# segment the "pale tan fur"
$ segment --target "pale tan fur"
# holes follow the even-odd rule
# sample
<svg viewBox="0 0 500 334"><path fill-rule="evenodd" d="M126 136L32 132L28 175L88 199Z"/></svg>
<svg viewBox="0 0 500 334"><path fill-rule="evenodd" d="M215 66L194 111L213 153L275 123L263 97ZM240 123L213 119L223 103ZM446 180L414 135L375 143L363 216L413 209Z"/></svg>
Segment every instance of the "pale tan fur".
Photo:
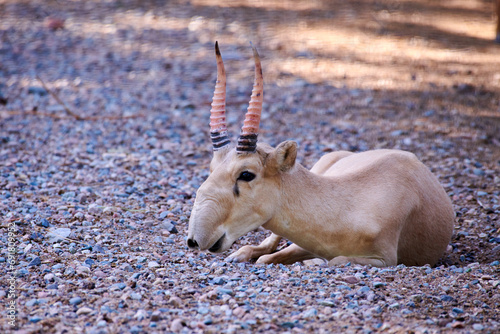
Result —
<svg viewBox="0 0 500 334"><path fill-rule="evenodd" d="M211 174L198 191L189 224L188 242L204 250L211 248L219 240L217 252L225 251L241 236L261 226L272 231L272 235L258 246L245 246L228 257L233 261L246 261L256 257L260 263L291 263L315 257L325 258L332 265L350 262L378 266L435 264L445 251L452 235L454 219L454 212L449 198L435 176L412 153L396 150L376 150L360 153L336 152L325 155L309 170L295 162L297 151L295 142L286 141L274 149L265 144L259 144L256 154L236 154L234 149L218 151L211 165ZM274 254L282 236L296 243ZM247 182L236 180L244 170L256 175L254 180ZM237 184L238 195L234 192Z"/></svg>

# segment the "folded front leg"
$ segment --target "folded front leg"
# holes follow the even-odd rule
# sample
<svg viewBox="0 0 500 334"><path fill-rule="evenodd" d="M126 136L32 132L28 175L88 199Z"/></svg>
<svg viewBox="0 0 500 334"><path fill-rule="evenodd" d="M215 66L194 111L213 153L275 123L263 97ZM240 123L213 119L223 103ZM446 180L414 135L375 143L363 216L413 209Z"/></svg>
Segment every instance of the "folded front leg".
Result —
<svg viewBox="0 0 500 334"><path fill-rule="evenodd" d="M272 263L277 264L292 264L299 261L302 261L314 258L317 258L317 256L310 252L295 244L291 244L291 245L275 253L270 254L261 256L257 261L257 263L261 263L268 264Z"/></svg>
<svg viewBox="0 0 500 334"><path fill-rule="evenodd" d="M280 241L282 237L273 233L268 237L260 244L256 246L254 245L247 245L242 247L238 250L227 257L225 261L232 262L247 262L251 259L260 258L262 255L269 254L276 250Z"/></svg>

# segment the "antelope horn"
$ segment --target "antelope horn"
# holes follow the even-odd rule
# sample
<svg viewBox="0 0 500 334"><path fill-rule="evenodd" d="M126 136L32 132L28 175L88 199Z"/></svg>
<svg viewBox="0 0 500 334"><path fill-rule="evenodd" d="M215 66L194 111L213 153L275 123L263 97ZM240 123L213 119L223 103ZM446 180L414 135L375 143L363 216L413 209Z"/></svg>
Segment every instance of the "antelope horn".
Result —
<svg viewBox="0 0 500 334"><path fill-rule="evenodd" d="M217 79L214 92L213 100L211 105L210 128L210 133L214 152L224 147L230 143L227 132L225 109L226 95L226 76L223 62L217 41L215 44L215 50L217 65Z"/></svg>
<svg viewBox="0 0 500 334"><path fill-rule="evenodd" d="M262 109L263 97L263 77L261 64L259 55L255 47L251 43L253 51L255 63L255 78L252 93L242 129L236 148L238 153L250 152L252 153L256 151L258 132Z"/></svg>

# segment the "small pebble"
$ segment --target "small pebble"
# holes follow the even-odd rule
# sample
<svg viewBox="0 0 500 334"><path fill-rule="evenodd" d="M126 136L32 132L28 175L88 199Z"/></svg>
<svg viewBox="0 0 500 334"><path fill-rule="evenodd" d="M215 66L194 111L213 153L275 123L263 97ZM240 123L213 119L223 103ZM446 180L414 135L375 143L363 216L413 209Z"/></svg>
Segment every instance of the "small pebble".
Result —
<svg viewBox="0 0 500 334"><path fill-rule="evenodd" d="M77 315L83 315L88 314L93 312L93 310L91 308L87 307L84 306L84 307L79 308L76 312Z"/></svg>
<svg viewBox="0 0 500 334"><path fill-rule="evenodd" d="M347 283L352 284L356 284L360 282L360 281L357 277L353 276L347 276L342 279L342 280Z"/></svg>
<svg viewBox="0 0 500 334"><path fill-rule="evenodd" d="M74 297L70 299L69 302L72 305L77 305L83 302L82 298L78 297Z"/></svg>
<svg viewBox="0 0 500 334"><path fill-rule="evenodd" d="M181 319L175 319L171 322L170 326L170 330L174 332L179 332L184 328L185 324Z"/></svg>
<svg viewBox="0 0 500 334"><path fill-rule="evenodd" d="M34 258L29 262L28 266L30 267L33 266L37 266L41 264L41 260L38 256Z"/></svg>
<svg viewBox="0 0 500 334"><path fill-rule="evenodd" d="M145 310L139 309L141 310L138 310L134 316L134 318L140 321L146 318L147 318L147 314Z"/></svg>
<svg viewBox="0 0 500 334"><path fill-rule="evenodd" d="M89 267L85 266L78 266L76 270L76 273L79 274L90 274L91 271Z"/></svg>
<svg viewBox="0 0 500 334"><path fill-rule="evenodd" d="M142 326L133 325L135 326L130 327L130 330L129 330L131 334L139 334L143 332L142 328L140 327Z"/></svg>
<svg viewBox="0 0 500 334"><path fill-rule="evenodd" d="M312 308L302 313L302 318L313 318L317 316L318 312L315 308Z"/></svg>
<svg viewBox="0 0 500 334"><path fill-rule="evenodd" d="M96 326L99 327L104 327L108 324L107 323L105 320L102 320L98 321L98 322Z"/></svg>
<svg viewBox="0 0 500 334"><path fill-rule="evenodd" d="M473 323L472 327L474 330L479 331L480 331L484 330L484 326L480 324L476 324L478 323L474 324Z"/></svg>
<svg viewBox="0 0 500 334"><path fill-rule="evenodd" d="M36 305L37 303L38 305L38 303L37 299L31 299L24 304L28 307L32 307Z"/></svg>
<svg viewBox="0 0 500 334"><path fill-rule="evenodd" d="M151 261L149 262L148 263L148 267L151 268L155 268L160 266L161 265L157 262L155 261Z"/></svg>
<svg viewBox="0 0 500 334"><path fill-rule="evenodd" d="M387 283L379 282L373 282L373 287L376 288L381 288L387 285L385 284Z"/></svg>
<svg viewBox="0 0 500 334"><path fill-rule="evenodd" d="M217 287L216 291L221 294L233 295L234 293L235 292L231 289L224 288L220 287Z"/></svg>
<svg viewBox="0 0 500 334"><path fill-rule="evenodd" d="M140 300L142 299L142 295L140 293L136 293L134 292L130 294L131 299L136 300Z"/></svg>
<svg viewBox="0 0 500 334"><path fill-rule="evenodd" d="M30 317L29 320L32 323L37 323L42 320L43 320L43 318L39 316L32 316L34 317Z"/></svg>

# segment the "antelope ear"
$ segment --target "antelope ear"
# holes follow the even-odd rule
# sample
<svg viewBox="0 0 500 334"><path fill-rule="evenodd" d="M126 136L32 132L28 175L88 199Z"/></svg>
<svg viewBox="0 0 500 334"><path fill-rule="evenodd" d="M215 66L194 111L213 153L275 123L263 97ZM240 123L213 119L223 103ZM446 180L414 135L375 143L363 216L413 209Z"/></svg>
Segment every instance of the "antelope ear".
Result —
<svg viewBox="0 0 500 334"><path fill-rule="evenodd" d="M280 172L286 172L292 168L295 164L297 153L297 143L293 141L285 141L278 145L276 149L270 153L266 160L266 174L270 175L274 175Z"/></svg>
<svg viewBox="0 0 500 334"><path fill-rule="evenodd" d="M226 158L230 151L230 145L225 145L227 146L222 147L216 151L213 152L213 156L210 165L210 173L212 173Z"/></svg>

